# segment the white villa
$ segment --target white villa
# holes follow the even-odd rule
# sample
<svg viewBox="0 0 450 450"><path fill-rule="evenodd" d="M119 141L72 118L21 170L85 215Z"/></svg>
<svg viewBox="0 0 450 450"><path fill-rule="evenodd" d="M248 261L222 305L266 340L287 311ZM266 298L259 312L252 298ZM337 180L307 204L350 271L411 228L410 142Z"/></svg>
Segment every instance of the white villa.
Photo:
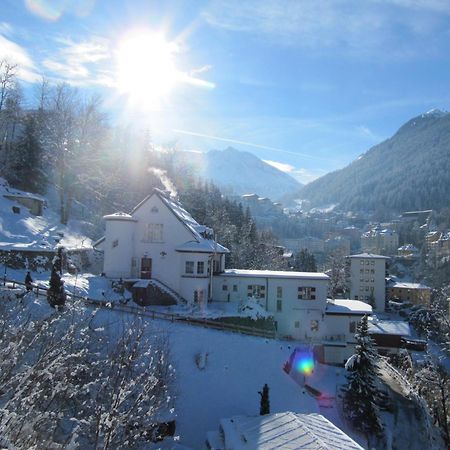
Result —
<svg viewBox="0 0 450 450"><path fill-rule="evenodd" d="M156 189L129 213L118 213L105 216L106 234L94 246L104 252L104 275L110 278L121 278L143 292L144 304L163 304L154 300L155 290L163 291L165 295L171 297L172 303L181 302L207 308L209 302L226 303L230 302L237 303L251 298L256 299L275 319L278 336L322 346L322 353L325 362L341 363L353 353L355 324L365 314L371 314L373 308L361 301L338 300L334 301L327 300L327 293L329 277L323 273L225 269L225 254L230 251L214 240L213 230L197 223L183 207L167 194Z"/></svg>

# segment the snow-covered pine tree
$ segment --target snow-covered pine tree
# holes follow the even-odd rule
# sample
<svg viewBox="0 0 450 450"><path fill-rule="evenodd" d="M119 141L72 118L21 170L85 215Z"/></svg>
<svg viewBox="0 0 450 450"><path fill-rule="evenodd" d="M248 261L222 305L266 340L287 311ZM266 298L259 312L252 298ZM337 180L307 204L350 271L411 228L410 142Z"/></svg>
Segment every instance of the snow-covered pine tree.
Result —
<svg viewBox="0 0 450 450"><path fill-rule="evenodd" d="M263 415L270 414L270 407L269 392L269 388L267 384L264 384L262 391L258 392L261 398L260 401L260 415Z"/></svg>
<svg viewBox="0 0 450 450"><path fill-rule="evenodd" d="M49 288L47 294L47 299L51 307L59 306L63 306L65 302L64 287L61 278L54 265L52 269L51 275L49 283Z"/></svg>
<svg viewBox="0 0 450 450"><path fill-rule="evenodd" d="M379 416L377 404L380 394L376 386L377 368L377 361L378 355L368 332L368 319L365 315L358 325L355 337L357 342L356 349L356 353L349 358L345 366L348 371L347 379L347 383L343 388L343 408L346 416L356 429L366 434L369 439L372 436L381 436L383 428Z"/></svg>

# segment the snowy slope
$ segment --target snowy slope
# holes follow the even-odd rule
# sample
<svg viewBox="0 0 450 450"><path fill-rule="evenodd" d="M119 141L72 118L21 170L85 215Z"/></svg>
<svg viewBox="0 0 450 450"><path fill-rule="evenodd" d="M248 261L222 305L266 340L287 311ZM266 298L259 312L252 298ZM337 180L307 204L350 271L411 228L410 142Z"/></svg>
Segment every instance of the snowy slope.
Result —
<svg viewBox="0 0 450 450"><path fill-rule="evenodd" d="M22 191L9 187L6 181L0 177L0 249L18 248L22 248L53 251L58 242L66 248L85 247L91 246L91 240L80 231L80 223L76 221L70 221L68 226L60 225L57 213L47 208L44 209L43 216L35 216L31 214L27 208L12 200L5 198L4 195L13 194L19 194L28 195ZM20 214L14 214L12 208L14 206L20 207Z"/></svg>

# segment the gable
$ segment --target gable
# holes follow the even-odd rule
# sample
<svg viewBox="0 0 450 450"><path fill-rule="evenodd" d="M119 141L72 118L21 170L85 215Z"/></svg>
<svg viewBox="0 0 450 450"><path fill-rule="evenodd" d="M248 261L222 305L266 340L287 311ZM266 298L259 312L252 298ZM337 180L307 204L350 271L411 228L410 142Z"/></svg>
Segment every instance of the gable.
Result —
<svg viewBox="0 0 450 450"><path fill-rule="evenodd" d="M138 220L138 225L137 229L138 235L144 235L144 228L149 224L163 224L164 228L165 240L172 240L179 243L194 240L196 240L196 236L192 231L168 206L158 194L154 192L141 202L132 212L134 218Z"/></svg>

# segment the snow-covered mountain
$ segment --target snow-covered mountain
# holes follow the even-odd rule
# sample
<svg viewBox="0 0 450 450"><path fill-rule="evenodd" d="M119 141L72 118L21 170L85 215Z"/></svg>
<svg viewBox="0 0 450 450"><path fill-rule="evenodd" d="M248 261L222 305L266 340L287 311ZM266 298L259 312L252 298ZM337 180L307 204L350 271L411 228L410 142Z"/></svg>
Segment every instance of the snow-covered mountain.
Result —
<svg viewBox="0 0 450 450"><path fill-rule="evenodd" d="M268 164L251 153L237 150L231 147L224 150L212 150L206 153L185 151L175 152L175 164L181 168L190 167L194 174L204 179L213 181L224 193L242 194L255 193L261 196L267 197L274 201L293 191L298 190L302 185L291 176Z"/></svg>

